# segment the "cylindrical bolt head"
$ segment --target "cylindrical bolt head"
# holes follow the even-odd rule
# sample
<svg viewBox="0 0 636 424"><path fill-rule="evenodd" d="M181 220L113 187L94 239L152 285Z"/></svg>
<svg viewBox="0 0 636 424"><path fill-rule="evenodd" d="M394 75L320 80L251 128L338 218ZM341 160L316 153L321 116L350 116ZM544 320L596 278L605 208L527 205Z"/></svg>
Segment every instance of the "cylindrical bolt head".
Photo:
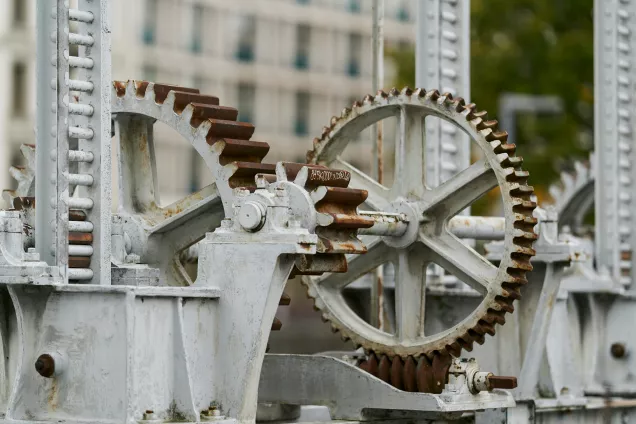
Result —
<svg viewBox="0 0 636 424"><path fill-rule="evenodd" d="M616 342L611 345L610 351L612 356L617 359L621 359L625 357L627 354L627 348L625 344L621 342Z"/></svg>
<svg viewBox="0 0 636 424"><path fill-rule="evenodd" d="M42 376L47 378L51 378L55 373L55 361L52 355L48 354L41 354L37 359L35 363L35 368L38 373Z"/></svg>
<svg viewBox="0 0 636 424"><path fill-rule="evenodd" d="M250 231L256 231L262 227L264 221L265 213L264 209L259 203L252 201L248 201L241 206L239 213L239 223L245 230Z"/></svg>

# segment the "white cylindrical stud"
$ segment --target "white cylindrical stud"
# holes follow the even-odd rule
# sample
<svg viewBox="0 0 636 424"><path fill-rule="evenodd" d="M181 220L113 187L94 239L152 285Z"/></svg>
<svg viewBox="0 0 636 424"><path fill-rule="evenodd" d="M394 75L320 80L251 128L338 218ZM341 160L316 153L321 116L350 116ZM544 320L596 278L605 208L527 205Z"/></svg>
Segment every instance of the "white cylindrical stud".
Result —
<svg viewBox="0 0 636 424"><path fill-rule="evenodd" d="M92 256L93 252L93 247L89 245L69 245L68 248L68 252L70 256L82 256L86 257L88 256Z"/></svg>
<svg viewBox="0 0 636 424"><path fill-rule="evenodd" d="M70 103L68 106L69 113L77 115L92 116L94 111L92 106L84 104L74 103Z"/></svg>
<svg viewBox="0 0 636 424"><path fill-rule="evenodd" d="M88 174L68 174L68 183L74 185L88 186L92 186L94 181L93 176Z"/></svg>
<svg viewBox="0 0 636 424"><path fill-rule="evenodd" d="M90 58L73 56L69 56L68 59L69 66L73 68L79 68L92 69L94 65L94 61Z"/></svg>
<svg viewBox="0 0 636 424"><path fill-rule="evenodd" d="M94 86L92 82L78 80L74 80L70 79L67 82L69 89L69 90L74 91L89 92L93 91Z"/></svg>
<svg viewBox="0 0 636 424"><path fill-rule="evenodd" d="M68 279L71 280L91 280L93 277L93 272L91 269L75 268L69 268L67 271Z"/></svg>
<svg viewBox="0 0 636 424"><path fill-rule="evenodd" d="M79 34L73 33L69 33L69 44L88 46L92 46L94 44L94 40L92 36L88 35Z"/></svg>
<svg viewBox="0 0 636 424"><path fill-rule="evenodd" d="M69 221L68 226L69 231L74 232L83 232L88 233L93 231L93 226L92 222L84 221Z"/></svg>
<svg viewBox="0 0 636 424"><path fill-rule="evenodd" d="M93 13L89 12L82 11L75 9L69 9L69 20L74 21L88 23L92 23L94 19Z"/></svg>
<svg viewBox="0 0 636 424"><path fill-rule="evenodd" d="M93 130L89 128L85 128L76 126L71 126L73 127L69 127L69 137L74 138L85 139L89 140L93 138L94 134Z"/></svg>
<svg viewBox="0 0 636 424"><path fill-rule="evenodd" d="M72 150L70 151L69 152L69 161L74 162L85 162L89 163L93 161L94 160L94 156L92 152L88 152Z"/></svg>
<svg viewBox="0 0 636 424"><path fill-rule="evenodd" d="M66 202L68 207L74 209L92 209L94 204L92 199L86 198L80 198L70 197Z"/></svg>

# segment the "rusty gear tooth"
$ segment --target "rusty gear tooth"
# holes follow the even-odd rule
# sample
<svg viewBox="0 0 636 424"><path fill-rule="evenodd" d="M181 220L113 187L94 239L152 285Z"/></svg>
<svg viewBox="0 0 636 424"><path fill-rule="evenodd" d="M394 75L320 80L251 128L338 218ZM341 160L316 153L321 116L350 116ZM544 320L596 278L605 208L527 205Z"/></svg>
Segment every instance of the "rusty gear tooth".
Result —
<svg viewBox="0 0 636 424"><path fill-rule="evenodd" d="M379 369L379 365L378 360L375 354L376 353L371 352L367 360L368 366L367 372L376 377L378 377Z"/></svg>
<svg viewBox="0 0 636 424"><path fill-rule="evenodd" d="M398 96L400 94L398 90L394 87L390 90L389 94L394 97Z"/></svg>
<svg viewBox="0 0 636 424"><path fill-rule="evenodd" d="M275 317L271 327L271 331L279 331L282 327L282 323L279 319Z"/></svg>
<svg viewBox="0 0 636 424"><path fill-rule="evenodd" d="M290 305L291 301L291 297L286 293L283 292L279 302L279 305L286 306Z"/></svg>
<svg viewBox="0 0 636 424"><path fill-rule="evenodd" d="M453 104L454 110L457 112L461 112L464 110L465 106L465 100L461 97L459 97L454 99Z"/></svg>
<svg viewBox="0 0 636 424"><path fill-rule="evenodd" d="M389 94L383 90L378 90L376 94L378 96L385 99L388 98Z"/></svg>
<svg viewBox="0 0 636 424"><path fill-rule="evenodd" d="M379 363L378 370L378 378L385 382L390 383L391 368L391 362L387 355L382 355Z"/></svg>
<svg viewBox="0 0 636 424"><path fill-rule="evenodd" d="M472 342L467 342L469 341L464 340L464 336L463 336L459 338L458 337L457 341L463 349L469 352L470 352L474 349L473 348Z"/></svg>
<svg viewBox="0 0 636 424"><path fill-rule="evenodd" d="M523 158L518 156L506 156L500 162L503 167L507 167L518 168L522 166L523 162Z"/></svg>
<svg viewBox="0 0 636 424"><path fill-rule="evenodd" d="M452 95L450 92L446 92L444 93L443 93L441 98L443 102L446 106L449 106L453 104L454 102L454 100Z"/></svg>
<svg viewBox="0 0 636 424"><path fill-rule="evenodd" d="M500 306L501 310L502 310L508 313L513 313L514 311L513 300L502 296L496 296L495 298L495 302Z"/></svg>
<svg viewBox="0 0 636 424"><path fill-rule="evenodd" d="M439 91L435 89L436 90L428 91L427 93L427 97L431 99L429 100L436 101L439 99L440 95Z"/></svg>
<svg viewBox="0 0 636 424"><path fill-rule="evenodd" d="M504 292L505 296L511 299L516 300L521 298L520 288L521 284L511 283L505 282L507 283L503 283Z"/></svg>
<svg viewBox="0 0 636 424"><path fill-rule="evenodd" d="M527 171L516 171L516 170L507 175L506 180L510 182L516 182L524 184L527 181L529 174Z"/></svg>
<svg viewBox="0 0 636 424"><path fill-rule="evenodd" d="M489 141L498 141L503 144L501 145L508 146L512 146L513 150L516 146L513 144L506 144L508 139L508 135L507 131L495 131L497 132L492 132L488 135L486 139ZM496 151L495 151L495 153L500 153ZM514 149L513 152L514 154Z"/></svg>
<svg viewBox="0 0 636 424"><path fill-rule="evenodd" d="M445 345L445 348L448 353L454 357L459 357L461 354L461 347L458 342L454 342L454 343Z"/></svg>
<svg viewBox="0 0 636 424"><path fill-rule="evenodd" d="M504 325L505 323L505 312L492 309L489 309L485 318L484 318L486 322L499 324L500 325Z"/></svg>
<svg viewBox="0 0 636 424"><path fill-rule="evenodd" d="M485 341L485 337L483 334L479 334L477 331L473 330L469 330L469 332L474 339L479 345L483 345Z"/></svg>
<svg viewBox="0 0 636 424"><path fill-rule="evenodd" d="M363 99L363 104L369 104L373 103L374 97L370 95L366 95Z"/></svg>
<svg viewBox="0 0 636 424"><path fill-rule="evenodd" d="M432 393L435 388L433 382L433 373L431 364L429 360L425 355L421 355L418 359L416 371L416 382L418 391L426 393Z"/></svg>
<svg viewBox="0 0 636 424"><path fill-rule="evenodd" d="M490 336L494 336L495 334L495 328L490 324L484 320L480 320L477 325L480 327L483 332L490 335Z"/></svg>
<svg viewBox="0 0 636 424"><path fill-rule="evenodd" d="M417 392L417 382L416 378L417 372L417 366L413 356L409 356L405 359L404 363L402 379L404 387L403 391L412 392Z"/></svg>
<svg viewBox="0 0 636 424"><path fill-rule="evenodd" d="M419 88L415 89L414 93L413 93L416 97L421 98L425 97L426 95L426 90L423 88Z"/></svg>
<svg viewBox="0 0 636 424"><path fill-rule="evenodd" d="M411 96L413 94L413 90L409 87L407 86L402 89L400 94L408 96Z"/></svg>
<svg viewBox="0 0 636 424"><path fill-rule="evenodd" d="M404 379L403 375L404 371L404 365L402 359L399 357L393 357L391 365L390 384L400 390L404 390L404 385L403 381Z"/></svg>

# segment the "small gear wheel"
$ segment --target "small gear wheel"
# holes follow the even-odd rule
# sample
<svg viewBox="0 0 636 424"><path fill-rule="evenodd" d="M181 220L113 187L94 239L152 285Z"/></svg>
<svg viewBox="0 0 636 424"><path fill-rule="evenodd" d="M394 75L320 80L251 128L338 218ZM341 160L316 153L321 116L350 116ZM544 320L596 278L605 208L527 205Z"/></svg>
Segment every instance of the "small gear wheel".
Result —
<svg viewBox="0 0 636 424"><path fill-rule="evenodd" d="M527 185L528 173L521 169L522 158L515 156L515 145L507 143L508 133L498 130L498 121L488 120L487 113L447 93L406 88L400 92L394 89L387 93L380 91L375 97L370 95L343 111L340 117L334 117L308 154L308 162L351 172L351 188L367 190L368 197L364 204L373 211L400 213L408 219L408 229L400 236L361 236L368 249L367 254L348 257L348 273L304 277L303 282L324 320L331 322L332 328L368 352L370 358L361 365L398 387L414 384L419 391L436 391L451 357L460 355L462 349L472 350L474 342L483 343L486 334L494 335L496 326L505 324L505 314L514 312L513 302L520 297L520 288L527 283L526 272L533 270L529 260L535 253L532 246L537 237L533 229L537 222L532 215L536 205L532 200L533 188ZM498 267L450 233L447 227L448 220L495 187L500 188L505 220L504 256ZM425 333L424 310L426 289L425 268L432 263L438 264L483 296L479 306L460 322L448 329L431 334ZM427 116L439 118L453 125L468 135L484 157L433 189L426 185L425 120ZM350 142L366 128L389 117L397 117L397 126L394 185L388 189L339 157ZM342 294L343 289L366 273L387 262L392 262L395 268L395 333L388 333L372 326L352 310ZM422 369L419 383L416 369ZM387 369L395 372L393 379Z"/></svg>

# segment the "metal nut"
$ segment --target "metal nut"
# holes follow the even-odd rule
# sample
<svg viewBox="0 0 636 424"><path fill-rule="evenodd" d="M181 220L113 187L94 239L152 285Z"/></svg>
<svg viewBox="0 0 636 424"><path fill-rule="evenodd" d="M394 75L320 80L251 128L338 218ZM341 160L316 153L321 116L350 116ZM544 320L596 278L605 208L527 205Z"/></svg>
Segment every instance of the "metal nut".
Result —
<svg viewBox="0 0 636 424"><path fill-rule="evenodd" d="M610 350L612 356L617 359L621 359L628 355L627 354L627 348L625 344L621 342L616 342L611 345Z"/></svg>
<svg viewBox="0 0 636 424"><path fill-rule="evenodd" d="M41 354L37 359L35 363L35 368L38 373L43 377L50 378L54 376L55 372L55 360L52 355L48 354Z"/></svg>

